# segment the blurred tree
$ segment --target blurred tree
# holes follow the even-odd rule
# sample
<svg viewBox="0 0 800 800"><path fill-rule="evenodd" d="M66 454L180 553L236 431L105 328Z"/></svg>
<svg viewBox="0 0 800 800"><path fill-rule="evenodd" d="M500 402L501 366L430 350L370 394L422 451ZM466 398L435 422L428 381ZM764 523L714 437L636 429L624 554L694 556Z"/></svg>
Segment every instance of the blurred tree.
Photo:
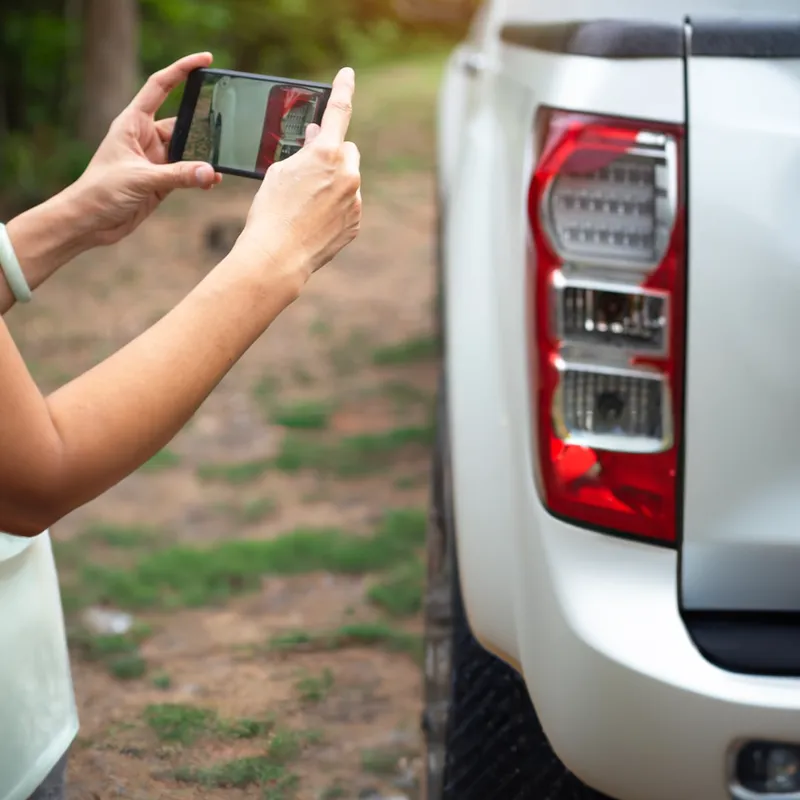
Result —
<svg viewBox="0 0 800 800"><path fill-rule="evenodd" d="M139 0L83 0L83 87L80 120L80 137L86 144L95 145L101 141L113 120L131 99L138 86L139 80Z"/></svg>

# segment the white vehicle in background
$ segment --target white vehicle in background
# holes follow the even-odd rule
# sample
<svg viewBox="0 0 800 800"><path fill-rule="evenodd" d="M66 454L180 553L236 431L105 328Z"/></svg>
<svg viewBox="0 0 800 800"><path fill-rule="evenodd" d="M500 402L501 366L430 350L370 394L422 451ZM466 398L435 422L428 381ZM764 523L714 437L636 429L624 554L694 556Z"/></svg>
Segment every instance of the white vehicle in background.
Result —
<svg viewBox="0 0 800 800"><path fill-rule="evenodd" d="M795 800L800 797L800 240L800 3L796 0L494 0L481 8L469 36L449 61L439 101L440 306L444 356L431 516L426 662L427 800Z"/></svg>
<svg viewBox="0 0 800 800"><path fill-rule="evenodd" d="M214 87L211 104L210 121L212 128L212 163L246 171L254 170L260 145L267 104L268 92L271 84L250 79L222 76Z"/></svg>

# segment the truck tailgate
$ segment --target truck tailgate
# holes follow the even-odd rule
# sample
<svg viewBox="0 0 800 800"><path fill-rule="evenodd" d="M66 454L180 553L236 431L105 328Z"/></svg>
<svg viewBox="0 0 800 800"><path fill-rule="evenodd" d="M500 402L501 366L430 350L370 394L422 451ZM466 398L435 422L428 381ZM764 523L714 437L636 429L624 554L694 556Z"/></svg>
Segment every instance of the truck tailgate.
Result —
<svg viewBox="0 0 800 800"><path fill-rule="evenodd" d="M800 613L800 19L758 23L691 21L686 68L688 150L688 279L683 528L681 551L681 594L684 613L727 614L726 624L745 615ZM734 658L730 666L747 668L747 657Z"/></svg>

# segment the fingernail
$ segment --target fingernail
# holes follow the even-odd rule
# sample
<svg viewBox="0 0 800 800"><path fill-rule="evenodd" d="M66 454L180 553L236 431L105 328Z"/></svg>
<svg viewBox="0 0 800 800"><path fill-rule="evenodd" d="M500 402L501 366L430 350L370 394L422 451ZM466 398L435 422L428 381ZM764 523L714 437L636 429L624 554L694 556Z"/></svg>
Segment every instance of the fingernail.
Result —
<svg viewBox="0 0 800 800"><path fill-rule="evenodd" d="M210 165L206 165L196 168L195 175L196 181L199 186L205 186L213 182L215 178L215 173L213 169Z"/></svg>

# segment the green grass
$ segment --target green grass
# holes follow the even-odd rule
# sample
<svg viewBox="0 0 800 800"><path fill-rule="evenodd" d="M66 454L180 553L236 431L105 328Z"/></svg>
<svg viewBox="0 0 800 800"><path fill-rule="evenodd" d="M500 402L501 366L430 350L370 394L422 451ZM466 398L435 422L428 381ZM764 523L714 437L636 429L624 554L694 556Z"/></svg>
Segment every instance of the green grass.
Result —
<svg viewBox="0 0 800 800"><path fill-rule="evenodd" d="M225 464L207 464L199 466L197 470L197 476L204 481L221 481L233 485L241 485L253 482L259 479L273 467L272 459L260 459L249 461Z"/></svg>
<svg viewBox="0 0 800 800"><path fill-rule="evenodd" d="M320 800L340 800L349 796L346 788L337 782L326 788L320 796Z"/></svg>
<svg viewBox="0 0 800 800"><path fill-rule="evenodd" d="M122 549L134 549L151 544L156 539L165 535L161 532L145 526L122 526L110 523L94 523L85 530L80 536L81 539L104 544L110 547Z"/></svg>
<svg viewBox="0 0 800 800"><path fill-rule="evenodd" d="M184 745L190 745L203 735L216 729L217 719L215 712L209 709L179 704L158 704L148 706L144 713L144 718L160 742L176 743Z"/></svg>
<svg viewBox="0 0 800 800"><path fill-rule="evenodd" d="M278 508L277 502L272 498L264 497L245 503L239 511L238 516L241 521L248 524L260 522L276 515Z"/></svg>
<svg viewBox="0 0 800 800"><path fill-rule="evenodd" d="M181 460L179 455L170 449L166 448L157 453L140 468L142 472L151 473L156 473L179 466Z"/></svg>
<svg viewBox="0 0 800 800"><path fill-rule="evenodd" d="M139 652L140 645L152 632L147 626L137 626L125 635L93 635L82 629L71 631L69 641L71 648L86 660L101 663L112 676L120 680L133 680L143 677L147 670L147 664Z"/></svg>
<svg viewBox="0 0 800 800"><path fill-rule="evenodd" d="M279 406L273 410L271 417L272 423L288 428L306 430L323 430L328 427L331 414L331 406L327 403L316 401L303 401L289 405Z"/></svg>
<svg viewBox="0 0 800 800"><path fill-rule="evenodd" d="M281 381L277 376L271 375L265 375L255 386L253 392L256 399L259 403L269 405L274 401L281 389Z"/></svg>
<svg viewBox="0 0 800 800"><path fill-rule="evenodd" d="M434 439L435 431L432 425L400 427L379 433L362 434L345 437L335 442L322 442L297 435L287 435L284 439L281 450L275 461L276 468L287 473L294 473L303 470L314 470L344 478L368 475L379 469L389 467L404 449L414 446L430 447Z"/></svg>
<svg viewBox="0 0 800 800"><path fill-rule="evenodd" d="M373 363L380 366L402 365L430 361L439 357L439 344L436 338L428 336L420 336L395 344L381 347L374 350L372 356Z"/></svg>
<svg viewBox="0 0 800 800"><path fill-rule="evenodd" d="M416 559L398 567L385 577L371 586L368 591L367 596L370 602L384 610L394 617L405 617L412 616L421 610L425 583L425 570L423 564Z"/></svg>
<svg viewBox="0 0 800 800"><path fill-rule="evenodd" d="M314 632L290 632L273 637L269 642L269 649L284 652L306 652L339 650L358 646L378 647L392 652L403 653L419 661L422 656L423 643L420 637L380 622L348 623L332 631Z"/></svg>
<svg viewBox="0 0 800 800"><path fill-rule="evenodd" d="M151 681L154 687L163 690L171 689L172 683L170 675L165 672L159 672L152 677Z"/></svg>
<svg viewBox="0 0 800 800"><path fill-rule="evenodd" d="M221 602L231 596L259 588L262 576L271 574L290 575L319 571L347 574L361 574L389 569L410 559L425 540L427 523L425 512L414 509L389 511L372 536L357 536L335 529L301 529L270 540L227 540L205 549L182 546L174 546L145 555L130 569L123 570L90 563L84 565L81 572L85 602L106 602L123 609L196 607Z"/></svg>
<svg viewBox="0 0 800 800"><path fill-rule="evenodd" d="M257 785L262 791L262 797L266 800L288 800L293 796L299 782L298 776L288 770L287 765L301 757L304 747L317 741L318 737L312 733L300 733L289 731L276 731L270 740L265 753L261 755L240 758L200 768L190 767L180 767L174 774L175 779L181 782L198 784L208 788L236 788L243 789Z"/></svg>
<svg viewBox="0 0 800 800"><path fill-rule="evenodd" d="M144 676L147 670L147 666L146 661L137 653L125 655L109 659L106 663L108 670L111 675L119 680L132 680L140 678Z"/></svg>
<svg viewBox="0 0 800 800"><path fill-rule="evenodd" d="M412 383L400 380L391 380L384 383L380 392L393 403L396 413L404 414L420 406L429 409L433 408L435 400L429 393Z"/></svg>
<svg viewBox="0 0 800 800"><path fill-rule="evenodd" d="M391 776L397 771L399 762L404 755L393 749L371 749L362 752L361 763L363 771L376 775L383 776Z"/></svg>
<svg viewBox="0 0 800 800"><path fill-rule="evenodd" d="M311 675L307 675L298 680L295 686L302 702L307 703L318 703L325 699L332 688L334 683L334 677L332 671L326 667L319 676Z"/></svg>

